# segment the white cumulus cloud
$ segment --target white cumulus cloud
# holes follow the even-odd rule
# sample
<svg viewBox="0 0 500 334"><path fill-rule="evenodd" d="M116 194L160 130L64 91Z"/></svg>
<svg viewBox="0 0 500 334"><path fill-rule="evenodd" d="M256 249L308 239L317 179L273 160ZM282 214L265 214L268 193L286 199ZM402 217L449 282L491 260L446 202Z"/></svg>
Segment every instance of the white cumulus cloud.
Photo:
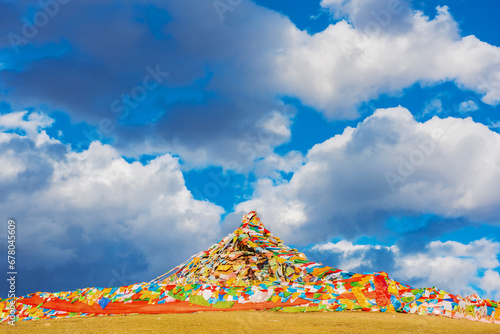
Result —
<svg viewBox="0 0 500 334"><path fill-rule="evenodd" d="M462 112L470 112L475 111L479 109L478 105L473 101L472 100L468 100L461 103L460 103L459 107L459 111Z"/></svg>
<svg viewBox="0 0 500 334"><path fill-rule="evenodd" d="M201 245L209 246L219 234L218 222L224 209L208 202L195 200L185 184L178 160L167 153L143 165L139 162L130 163L124 160L114 148L94 141L87 150L79 153L70 151L57 140L43 140L14 133L0 133L0 158L2 165L0 176L0 211L4 220L14 217L17 222L19 238L17 243L20 251L19 265L36 270L50 269L54 275L62 276L70 274L60 271L69 268L73 262L88 266L107 263L109 267L94 269L104 277L110 277L111 270L120 264L128 264L136 274L135 279L151 279L164 272L200 249ZM32 130L51 123L38 115L21 121L20 114L15 114L15 120L7 122L4 117L0 120L4 128L21 126ZM40 133L34 137L49 137L44 133ZM62 268L55 273L53 268Z"/></svg>
<svg viewBox="0 0 500 334"><path fill-rule="evenodd" d="M250 200L239 204L236 208L237 216L250 209L258 208L264 219L276 233L290 242L306 243L332 236L350 237L385 231L383 224L389 216L403 213L407 215L427 213L453 219L463 217L470 221L499 223L500 196L496 190L500 187L500 135L487 127L470 119L442 118L435 117L423 123L417 122L406 108L379 109L355 128L346 128L344 132L314 146L306 155L304 164L297 169L290 181L277 185L268 179L260 179L257 183L255 192Z"/></svg>
<svg viewBox="0 0 500 334"><path fill-rule="evenodd" d="M276 57L276 74L281 80L281 89L287 93L300 98L303 102L324 112L326 116L333 118L342 117L352 117L356 115L355 106L386 93L395 93L418 82L425 85L439 83L445 81L455 81L458 86L481 93L485 103L496 105L500 100L500 48L480 41L474 36L460 36L458 24L450 14L447 7L438 7L436 18L430 19L421 12L404 10L405 14L399 21L394 17L382 18L388 22L383 24L375 13L389 9L370 9L375 1L361 0L357 1L329 1L336 7L346 11L354 24L344 20L329 26L323 31L312 36L305 32L290 27L285 45ZM371 3L369 7L363 6L367 2ZM365 25L355 23L361 20Z"/></svg>
<svg viewBox="0 0 500 334"><path fill-rule="evenodd" d="M500 293L500 276L497 270L500 266L498 259L500 251L500 243L482 238L466 244L454 241L433 241L412 253L408 254L403 253L397 246L390 246L363 244L354 244L345 240L333 243L318 244L311 248L310 252L312 256L329 260L328 265L357 272L362 271L387 271L390 277L399 281L404 284L409 284L416 288L429 287L435 286L450 293L466 295L477 292L481 297L498 300Z"/></svg>
<svg viewBox="0 0 500 334"><path fill-rule="evenodd" d="M356 106L384 94L397 93L417 83L430 86L448 81L481 94L484 102L494 105L500 100L500 49L473 36L462 36L458 25L446 7L438 7L436 16L432 19L412 9L407 1L387 0L324 0L322 5L336 15L344 19L313 35L299 29L284 15L246 0L224 12L222 21L212 2L149 0L141 6L125 3L106 19L91 20L81 12L93 13L108 9L109 4L101 1L71 2L31 42L37 45L48 45L65 40L74 52L66 54L65 62L50 58L50 67L42 61L12 61L8 65L18 70L0 72L5 99L15 110L42 104L51 109L67 111L73 119L86 122L97 127L102 119L110 119L116 127L112 135L116 146L129 157L166 151L180 155L188 168L216 165L247 172L252 169L254 160L266 157L277 147L290 139L291 118L281 100L283 96L296 97L304 104L315 108L330 118L354 118L358 116ZM148 91L146 100L130 110L129 117L114 112L110 102L131 92L148 74L145 65L170 74L157 89ZM164 17L156 33L169 38L154 38L142 15L145 7L154 9ZM20 31L19 22L9 17L23 14L23 5L12 5L12 15L6 16L6 31ZM121 124L146 117L147 126L128 127ZM129 57L116 59L116 50L123 50ZM82 30L108 33L81 34ZM0 45L11 47L6 38ZM90 63L84 66L80 59L87 59ZM267 136L265 141L259 140L259 136ZM270 128L270 122L280 125ZM121 73L129 73L125 79Z"/></svg>

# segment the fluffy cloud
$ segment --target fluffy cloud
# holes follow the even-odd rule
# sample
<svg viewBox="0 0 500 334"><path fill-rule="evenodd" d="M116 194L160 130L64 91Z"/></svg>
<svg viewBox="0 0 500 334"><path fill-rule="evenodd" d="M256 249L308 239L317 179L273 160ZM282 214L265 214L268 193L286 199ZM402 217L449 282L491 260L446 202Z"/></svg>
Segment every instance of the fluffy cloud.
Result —
<svg viewBox="0 0 500 334"><path fill-rule="evenodd" d="M62 110L70 114L74 121L85 121L98 129L87 134L87 141L98 140L103 137L115 137L114 146L127 156L153 153L172 152L182 156L186 168L204 166L208 164L223 165L232 169L249 170L254 160L264 157L289 138L289 126L293 112L289 114L285 105L277 99L272 76L273 65L269 60L274 53L272 49L284 39L287 26L292 26L289 20L282 15L246 1L224 14L223 22L211 1L171 1L146 0L138 2L104 1L70 2L60 6L57 15L50 15L49 24L31 28L37 31L26 38L24 22L45 12L38 7L38 1L0 4L4 35L17 34L21 39L4 38L0 40L0 51L7 67L0 71L0 86L9 92L0 91L0 96L11 102L14 110L44 104L51 109ZM280 127L264 126L275 121L281 123Z"/></svg>
<svg viewBox="0 0 500 334"><path fill-rule="evenodd" d="M445 81L454 81L460 86L483 94L483 102L496 105L500 100L500 48L482 42L473 36L460 37L458 26L448 11L447 7L438 7L438 14L432 20L417 11L403 17L408 26L403 30L398 16L389 13L389 9L383 9L387 13L382 17L376 16L381 12L361 5L365 2L375 3L375 1L358 0L360 1L342 1L341 6L352 16L354 21L369 21L360 27L341 21L312 36L295 29L289 29L287 45L277 57L277 74L280 78L285 91L298 97L304 102L322 111L330 118L355 116L356 112L353 107L362 102L375 98L384 93L394 93L417 82L429 84ZM337 5L341 1L332 1ZM387 30L396 25L392 31ZM377 6L386 1L378 2Z"/></svg>
<svg viewBox="0 0 500 334"><path fill-rule="evenodd" d="M491 295L496 294L490 299L499 300L500 298L500 274L496 271L489 269L488 268L484 274L479 283L481 287L488 295Z"/></svg>
<svg viewBox="0 0 500 334"><path fill-rule="evenodd" d="M479 239L468 244L464 244L454 241L441 242L439 241L434 241L429 244L423 252L404 256L397 260L398 266L398 276L404 279L408 279L420 285L431 284L450 291L458 291L462 293L471 293L475 292L470 286L480 284L479 287L489 293L497 289L497 286L491 284L491 276L480 278L479 270L491 270L499 267L498 255L500 252L500 243L491 241L484 239Z"/></svg>
<svg viewBox="0 0 500 334"><path fill-rule="evenodd" d="M307 253L309 258L341 269L356 272L366 272L381 271L392 272L394 265L394 258L399 249L395 246L390 247L378 245L367 245L355 244L345 240L334 243L330 242L313 246Z"/></svg>
<svg viewBox="0 0 500 334"><path fill-rule="evenodd" d="M468 100L461 103L460 103L459 107L459 111L464 113L469 112L475 111L479 109L478 105L473 101L472 100Z"/></svg>
<svg viewBox="0 0 500 334"><path fill-rule="evenodd" d="M357 236L385 233L384 222L391 216L406 216L426 214L435 214L449 219L464 218L465 220L498 224L500 197L496 190L500 185L500 135L471 119L440 118L435 117L424 123L416 122L406 108L379 109L355 128L347 127L343 133L313 147L306 156L306 163L296 171L290 181L276 185L270 179L259 179L253 198L236 206L236 217L229 216L227 220L232 223L244 211L257 208L274 232L292 243L307 243L339 236L350 238Z"/></svg>
<svg viewBox="0 0 500 334"><path fill-rule="evenodd" d="M26 131L31 137L37 137L36 135L39 131L41 129L48 127L53 124L53 119L42 113L28 113L26 110L21 112L14 112L2 115L0 115L0 130L7 130L18 129Z"/></svg>
<svg viewBox="0 0 500 334"><path fill-rule="evenodd" d="M429 101L425 104L425 106L423 111L423 115L433 115L440 114L443 110L442 101L438 98L436 98Z"/></svg>
<svg viewBox="0 0 500 334"><path fill-rule="evenodd" d="M488 240L483 238L466 244L453 241L434 241L413 253L409 254L402 253L397 246L365 245L357 245L344 241L315 245L307 254L312 258L325 259L329 265L356 272L371 271L387 271L391 278L416 287L429 287L436 286L449 292L465 295L473 293L478 293L484 298L498 299L500 295L500 278L497 269L500 265L498 258L500 251L500 243ZM479 291L472 287L478 287Z"/></svg>
<svg viewBox="0 0 500 334"><path fill-rule="evenodd" d="M271 154L256 163L256 167L254 172L257 178L263 178L268 177L279 182L282 178L282 173L288 174L297 171L303 163L304 159L303 155L299 152L295 151L292 151L283 156L275 154Z"/></svg>
<svg viewBox="0 0 500 334"><path fill-rule="evenodd" d="M109 285L114 273L119 272L125 264L134 274L129 280L145 280L154 278L214 241L219 235L218 223L223 209L208 202L196 201L186 188L178 160L167 154L159 157L144 165L138 162L128 163L112 147L95 142L91 144L88 150L78 153L69 150L57 140L51 139L44 133L31 132L26 135L1 132L0 137L0 157L2 164L0 175L0 185L2 221L12 217L17 221L17 242L20 279L26 275L45 276L46 281L41 280L38 286L30 285L23 289L34 289L75 288L93 284ZM0 120L0 127L7 128L15 127L29 130L51 123L41 116L28 116L28 121L17 120L3 116ZM128 282L113 282L121 285ZM28 280L33 285L35 280Z"/></svg>
<svg viewBox="0 0 500 334"><path fill-rule="evenodd" d="M336 19L345 18L351 22L354 27L363 31L370 31L370 29L383 29L388 30L392 28L395 29L407 28L411 25L411 21L406 19L411 15L411 10L407 0L321 0L321 6L329 10Z"/></svg>
<svg viewBox="0 0 500 334"><path fill-rule="evenodd" d="M434 20L414 11L404 2L363 0L322 2L325 7L335 6L348 21L343 20L312 36L296 28L289 18L245 0L220 15L211 2L146 0L138 3L120 3L116 1L70 2L60 7L57 15L50 16L50 24L44 25L18 45L7 38L0 40L3 68L0 72L1 87L6 90L0 94L17 109L41 104L67 112L77 121L83 120L99 128L91 137L98 139L103 135L115 137L114 146L127 156L169 151L182 156L187 168L212 164L248 171L254 162L272 153L274 147L288 141L292 115L279 100L282 95L296 96L305 104L316 108L331 118L356 117L355 106L382 94L396 92L417 82L433 84L452 79L459 85L483 94L483 102L494 104L500 100L500 50L471 36L461 37L457 25L445 7L439 8ZM0 11L5 31L23 36L23 16L38 15L36 0L19 3L3 3ZM146 86L154 88L141 93L141 86L152 69L163 74ZM266 127L265 123L273 119L281 121L280 127ZM268 139L258 142L263 135Z"/></svg>

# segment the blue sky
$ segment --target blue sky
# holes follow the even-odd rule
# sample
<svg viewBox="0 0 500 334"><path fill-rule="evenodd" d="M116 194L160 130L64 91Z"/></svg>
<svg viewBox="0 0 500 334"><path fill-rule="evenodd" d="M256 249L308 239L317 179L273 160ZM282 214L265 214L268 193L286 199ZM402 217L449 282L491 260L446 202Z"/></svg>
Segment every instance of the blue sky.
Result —
<svg viewBox="0 0 500 334"><path fill-rule="evenodd" d="M297 247L313 259L338 268L360 272L385 271L393 278L415 286L435 286L460 294L478 293L485 298L500 299L500 196L496 190L500 185L500 45L497 1L324 0L320 1L161 1L157 0L69 2L58 0L16 2L0 0L0 210L3 222L14 217L18 225L18 293L69 290L87 286L123 285L153 279L236 228L244 212L257 209L264 223L287 244ZM7 252L5 231L0 236L2 250ZM7 286L2 282L0 296L7 295Z"/></svg>

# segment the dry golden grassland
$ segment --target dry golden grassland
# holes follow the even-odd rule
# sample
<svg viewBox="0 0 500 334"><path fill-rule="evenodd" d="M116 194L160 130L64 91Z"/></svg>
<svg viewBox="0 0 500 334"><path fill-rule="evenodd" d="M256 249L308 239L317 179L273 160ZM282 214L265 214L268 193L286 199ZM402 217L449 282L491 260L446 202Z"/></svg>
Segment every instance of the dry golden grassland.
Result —
<svg viewBox="0 0 500 334"><path fill-rule="evenodd" d="M86 318L76 318L49 320L28 321L16 323L15 327L0 323L0 333L65 333L115 333L119 334L124 333L194 333L198 334L263 333L295 334L300 333L399 333L500 333L500 325L482 323L438 317L387 313L343 312L282 313L267 311L234 311L230 312L206 312L186 314L164 314L113 316L102 316Z"/></svg>

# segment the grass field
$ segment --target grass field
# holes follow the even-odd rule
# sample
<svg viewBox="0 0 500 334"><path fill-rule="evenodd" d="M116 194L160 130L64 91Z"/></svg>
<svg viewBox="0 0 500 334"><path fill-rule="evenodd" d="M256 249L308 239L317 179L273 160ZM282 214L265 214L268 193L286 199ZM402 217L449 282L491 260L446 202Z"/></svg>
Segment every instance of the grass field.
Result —
<svg viewBox="0 0 500 334"><path fill-rule="evenodd" d="M235 311L231 312L206 312L186 314L168 314L113 316L102 316L96 317L30 321L16 323L15 327L0 323L0 333L99 333L103 334L108 333L192 333L203 334L212 333L216 334L243 333L285 333L289 334L304 333L406 333L500 333L500 325L474 322L466 320L457 320L439 317L402 314L372 313L362 312L340 312L282 313L267 311Z"/></svg>

